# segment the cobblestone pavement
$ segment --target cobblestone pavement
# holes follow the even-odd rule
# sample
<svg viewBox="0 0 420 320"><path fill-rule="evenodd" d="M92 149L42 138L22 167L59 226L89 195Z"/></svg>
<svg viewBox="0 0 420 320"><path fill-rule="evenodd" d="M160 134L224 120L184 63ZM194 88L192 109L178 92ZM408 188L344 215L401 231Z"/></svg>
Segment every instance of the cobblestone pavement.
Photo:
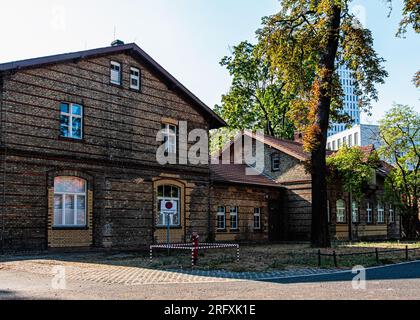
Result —
<svg viewBox="0 0 420 320"><path fill-rule="evenodd" d="M317 274L331 272L334 270L316 269L312 268L267 272L239 272L194 270L181 269L164 271L152 269L88 263L72 262L66 262L55 260L23 260L0 263L0 270L19 271L42 275L54 275L55 267L59 266L64 267L66 279L71 280L90 281L110 284L137 285L154 284L177 283L196 283L219 282L226 282L242 280L264 280L282 277L287 277Z"/></svg>

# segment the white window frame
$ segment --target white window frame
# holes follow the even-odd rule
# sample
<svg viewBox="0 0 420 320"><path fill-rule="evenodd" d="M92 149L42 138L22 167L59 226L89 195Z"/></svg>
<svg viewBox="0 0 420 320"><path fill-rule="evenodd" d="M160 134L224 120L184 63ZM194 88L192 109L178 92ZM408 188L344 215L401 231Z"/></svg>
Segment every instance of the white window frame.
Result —
<svg viewBox="0 0 420 320"><path fill-rule="evenodd" d="M373 223L373 210L371 206L371 202L367 202L366 204L367 204L366 210L367 216L367 223L369 224Z"/></svg>
<svg viewBox="0 0 420 320"><path fill-rule="evenodd" d="M233 230L237 230L239 229L238 220L238 216L239 208L236 206L231 206L230 209L229 213L230 215L230 229ZM232 222L235 222L235 227L233 227L234 223Z"/></svg>
<svg viewBox="0 0 420 320"><path fill-rule="evenodd" d="M337 223L345 223L346 221L345 204L344 200L340 199L339 198L336 202L336 215ZM343 205L339 207L339 201L343 201L342 202Z"/></svg>
<svg viewBox="0 0 420 320"><path fill-rule="evenodd" d="M83 193L61 192L56 192L54 189L54 202L56 196L62 196L62 219L61 223L57 223L55 219L55 206L54 209L54 218L53 227L86 227L87 225L87 213L86 215L87 209L87 181L83 179L76 177L71 177L61 176L58 178L76 178L84 181L84 189L85 189ZM66 196L73 196L73 224L66 224L66 204L65 200ZM84 219L85 223L80 225L77 222L78 196L83 196L85 200L84 201Z"/></svg>
<svg viewBox="0 0 420 320"><path fill-rule="evenodd" d="M254 208L253 225L254 230L261 230L261 208Z"/></svg>
<svg viewBox="0 0 420 320"><path fill-rule="evenodd" d="M165 151L169 154L176 154L177 152L177 126L173 124L164 123L163 125L162 123L162 132L165 145Z"/></svg>
<svg viewBox="0 0 420 320"><path fill-rule="evenodd" d="M110 64L110 82L113 84L117 85L121 85L122 83L122 72L121 63L115 61L111 61ZM114 69L114 67L118 67L118 71ZM115 80L116 75L118 76L118 80Z"/></svg>
<svg viewBox="0 0 420 320"><path fill-rule="evenodd" d="M385 213L384 206L382 202L378 202L377 205L377 222L380 223L385 223Z"/></svg>
<svg viewBox="0 0 420 320"><path fill-rule="evenodd" d="M352 201L352 223L358 223L359 221L359 203L358 205L357 201Z"/></svg>
<svg viewBox="0 0 420 320"><path fill-rule="evenodd" d="M219 206L217 209L216 221L217 225L217 230L226 230L226 207L224 206Z"/></svg>
<svg viewBox="0 0 420 320"><path fill-rule="evenodd" d="M280 155L277 153L275 153L271 155L271 163L272 171L279 171L280 169ZM275 162L277 162L277 164L275 167Z"/></svg>
<svg viewBox="0 0 420 320"><path fill-rule="evenodd" d="M83 125L84 127L83 121L83 117L84 109L83 105L74 103L61 102L63 103L60 103L60 136L66 138L81 140L83 139ZM80 119L81 126L81 130L80 137L77 137L73 135L73 120L75 119ZM61 134L61 126L62 128L61 120L61 116L64 116L68 118L68 126L67 124L68 132L68 136L65 136ZM80 115L75 114L74 115L72 111L74 106L80 107L81 113ZM68 105L69 111L68 113L61 110L61 105Z"/></svg>
<svg viewBox="0 0 420 320"><path fill-rule="evenodd" d="M140 89L140 69L134 67L130 67L130 87L131 89L139 91ZM137 81L137 85L135 85L133 84L133 80L135 80ZM137 74L137 75L135 74L136 72Z"/></svg>
<svg viewBox="0 0 420 320"><path fill-rule="evenodd" d="M389 204L389 223L395 223L395 210L393 205L391 204Z"/></svg>
<svg viewBox="0 0 420 320"><path fill-rule="evenodd" d="M181 188L177 186L173 185L161 185L157 188L162 187L163 189L163 196L158 196L157 198L158 214L157 226L160 227L167 227L167 217L169 216L170 221L169 222L169 226L172 227L177 227L181 226L181 216L180 212L181 208ZM170 201L172 202L176 201L177 203L177 212L176 212L178 223L174 223L174 215L169 215L165 213L162 212L160 206L160 201ZM169 187L178 189L178 197L165 197L165 187Z"/></svg>

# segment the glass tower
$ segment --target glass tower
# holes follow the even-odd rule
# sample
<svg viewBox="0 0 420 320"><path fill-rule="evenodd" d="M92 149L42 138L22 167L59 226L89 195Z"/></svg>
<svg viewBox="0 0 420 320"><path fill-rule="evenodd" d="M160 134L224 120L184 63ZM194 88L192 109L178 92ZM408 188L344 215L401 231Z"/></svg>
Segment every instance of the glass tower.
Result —
<svg viewBox="0 0 420 320"><path fill-rule="evenodd" d="M343 108L342 112L350 116L353 120L353 125L360 124L360 113L358 105L358 97L355 93L354 79L353 75L353 71L345 66L340 66L337 71L340 78L340 82L344 92ZM339 132L346 130L346 124L342 123L332 123L328 132L328 137Z"/></svg>

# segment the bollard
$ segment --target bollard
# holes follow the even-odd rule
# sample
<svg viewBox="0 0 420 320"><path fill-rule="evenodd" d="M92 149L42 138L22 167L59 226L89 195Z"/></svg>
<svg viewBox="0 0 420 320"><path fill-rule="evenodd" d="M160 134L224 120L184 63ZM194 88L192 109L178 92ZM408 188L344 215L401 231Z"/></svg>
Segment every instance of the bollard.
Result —
<svg viewBox="0 0 420 320"><path fill-rule="evenodd" d="M318 256L318 267L321 267L321 251L322 250L318 249L318 254L317 252Z"/></svg>
<svg viewBox="0 0 420 320"><path fill-rule="evenodd" d="M150 248L150 262L152 262L153 256L153 250L151 246Z"/></svg>
<svg viewBox="0 0 420 320"><path fill-rule="evenodd" d="M408 261L409 259L408 244L405 249L406 260Z"/></svg>
<svg viewBox="0 0 420 320"><path fill-rule="evenodd" d="M338 267L337 258L336 251L333 251L333 254L334 264L336 268Z"/></svg>
<svg viewBox="0 0 420 320"><path fill-rule="evenodd" d="M375 248L375 255L377 264L379 264L379 253L378 248Z"/></svg>

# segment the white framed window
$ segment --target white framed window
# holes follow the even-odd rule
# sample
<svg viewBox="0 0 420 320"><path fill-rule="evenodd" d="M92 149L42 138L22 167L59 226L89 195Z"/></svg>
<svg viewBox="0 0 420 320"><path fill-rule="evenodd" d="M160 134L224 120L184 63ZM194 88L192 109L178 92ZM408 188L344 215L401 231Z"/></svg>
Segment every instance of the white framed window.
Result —
<svg viewBox="0 0 420 320"><path fill-rule="evenodd" d="M130 70L130 88L136 90L140 90L140 70L137 68L131 67Z"/></svg>
<svg viewBox="0 0 420 320"><path fill-rule="evenodd" d="M345 221L345 204L344 200L340 199L336 201L336 209L337 223L344 223Z"/></svg>
<svg viewBox="0 0 420 320"><path fill-rule="evenodd" d="M272 154L271 158L272 166L272 171L279 171L280 169L280 155L275 153L276 154Z"/></svg>
<svg viewBox="0 0 420 320"><path fill-rule="evenodd" d="M394 206L391 204L389 204L389 223L394 223L395 221L395 213Z"/></svg>
<svg viewBox="0 0 420 320"><path fill-rule="evenodd" d="M383 223L385 222L384 217L385 219L384 212L384 207L383 203L379 202L378 201L377 208L377 222L379 223Z"/></svg>
<svg viewBox="0 0 420 320"><path fill-rule="evenodd" d="M177 152L177 126L169 124L162 124L162 130L165 147L165 151L169 154L176 154Z"/></svg>
<svg viewBox="0 0 420 320"><path fill-rule="evenodd" d="M217 210L217 229L220 230L225 230L226 228L226 207L222 206L219 206Z"/></svg>
<svg viewBox="0 0 420 320"><path fill-rule="evenodd" d="M367 202L366 205L367 221L367 223L373 223L373 216L372 207L373 207L371 203L369 202Z"/></svg>
<svg viewBox="0 0 420 320"><path fill-rule="evenodd" d="M121 85L122 74L121 69L121 64L117 62L113 61L111 61L110 66L110 82L117 85Z"/></svg>
<svg viewBox="0 0 420 320"><path fill-rule="evenodd" d="M54 218L53 225L56 227L86 227L86 181L76 177L69 177L63 176L54 178Z"/></svg>
<svg viewBox="0 0 420 320"><path fill-rule="evenodd" d="M348 146L351 147L353 146L352 140L352 136L350 134L348 137Z"/></svg>
<svg viewBox="0 0 420 320"><path fill-rule="evenodd" d="M354 134L354 146L358 146L359 144L359 143L358 139L359 141L358 134L357 132L355 133Z"/></svg>
<svg viewBox="0 0 420 320"><path fill-rule="evenodd" d="M78 104L68 103L60 103L60 136L62 137L76 139L83 139L83 106Z"/></svg>
<svg viewBox="0 0 420 320"><path fill-rule="evenodd" d="M254 230L260 230L261 228L261 208L254 208Z"/></svg>
<svg viewBox="0 0 420 320"><path fill-rule="evenodd" d="M334 140L332 143L332 150L335 151L336 149L336 143Z"/></svg>
<svg viewBox="0 0 420 320"><path fill-rule="evenodd" d="M357 202L356 201L352 201L352 222L354 223L358 223L359 221L359 207Z"/></svg>
<svg viewBox="0 0 420 320"><path fill-rule="evenodd" d="M238 207L234 206L230 207L230 229L233 230L237 230L238 228Z"/></svg>
<svg viewBox="0 0 420 320"><path fill-rule="evenodd" d="M158 220L157 225L162 227L167 225L172 226L180 226L180 197L181 195L180 188L175 186L169 185L158 186L157 194Z"/></svg>

